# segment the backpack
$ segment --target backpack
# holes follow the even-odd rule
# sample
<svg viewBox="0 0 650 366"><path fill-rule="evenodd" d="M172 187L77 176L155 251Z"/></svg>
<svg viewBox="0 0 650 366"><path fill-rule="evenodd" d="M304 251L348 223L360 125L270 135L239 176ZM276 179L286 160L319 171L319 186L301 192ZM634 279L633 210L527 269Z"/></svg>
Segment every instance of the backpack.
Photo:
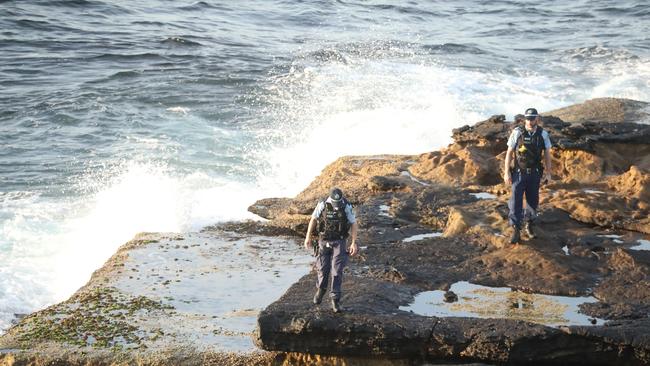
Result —
<svg viewBox="0 0 650 366"><path fill-rule="evenodd" d="M515 151L515 166L521 169L537 169L541 172L543 168L541 157L542 152L545 148L543 136L542 137L543 128L539 126L531 136L524 127L520 126L518 128L520 132L514 151Z"/></svg>
<svg viewBox="0 0 650 366"><path fill-rule="evenodd" d="M341 203L336 206L324 199L324 207L318 219L318 226L319 238L323 240L338 240L347 238L350 225L345 210L349 202L343 198Z"/></svg>

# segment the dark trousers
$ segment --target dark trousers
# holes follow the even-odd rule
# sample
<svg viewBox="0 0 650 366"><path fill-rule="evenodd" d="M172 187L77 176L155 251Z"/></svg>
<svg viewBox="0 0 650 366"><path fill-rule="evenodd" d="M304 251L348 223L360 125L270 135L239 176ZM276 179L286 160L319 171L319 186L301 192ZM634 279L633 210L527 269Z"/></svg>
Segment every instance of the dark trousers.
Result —
<svg viewBox="0 0 650 366"><path fill-rule="evenodd" d="M522 218L527 221L531 221L536 218L539 201L539 191L541 176L541 170L537 169L532 169L528 172L523 170L515 169L512 174L512 194L508 203L509 211L509 221L511 225L521 228ZM523 197L525 193L527 206L525 212L523 209Z"/></svg>
<svg viewBox="0 0 650 366"><path fill-rule="evenodd" d="M318 279L317 287L323 290L327 289L328 282L331 272L332 276L330 295L333 299L340 299L341 295L341 288L343 273L343 269L347 262L348 256L345 239L328 241L319 240L319 254L316 260L316 264Z"/></svg>

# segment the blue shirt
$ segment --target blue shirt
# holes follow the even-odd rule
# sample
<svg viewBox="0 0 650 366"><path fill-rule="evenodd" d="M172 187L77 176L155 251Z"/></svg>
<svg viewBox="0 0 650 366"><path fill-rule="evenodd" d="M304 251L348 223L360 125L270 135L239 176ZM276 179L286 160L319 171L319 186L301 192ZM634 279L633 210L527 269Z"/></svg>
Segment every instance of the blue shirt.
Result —
<svg viewBox="0 0 650 366"><path fill-rule="evenodd" d="M320 201L316 207L312 214L312 218L317 219L319 218L321 214L325 207L325 202L333 203L332 202L331 198L328 197L326 201ZM345 212L348 220L350 224L354 224L356 222L356 218L354 213L352 209L352 206L349 202L345 207Z"/></svg>
<svg viewBox="0 0 650 366"><path fill-rule="evenodd" d="M517 145L518 139L522 132L522 128L515 128L510 135L510 136L507 143L508 148L515 149ZM552 147L548 132L546 130L542 130L541 136L542 136L546 150L548 150Z"/></svg>

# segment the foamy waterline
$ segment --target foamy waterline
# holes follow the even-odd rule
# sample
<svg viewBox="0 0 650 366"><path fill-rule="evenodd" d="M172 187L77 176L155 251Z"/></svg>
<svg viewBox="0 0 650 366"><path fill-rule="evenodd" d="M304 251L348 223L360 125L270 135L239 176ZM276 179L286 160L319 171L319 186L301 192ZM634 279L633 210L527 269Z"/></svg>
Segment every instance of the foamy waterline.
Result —
<svg viewBox="0 0 650 366"><path fill-rule="evenodd" d="M196 231L207 225L220 221L254 219L258 217L247 212L248 200L258 187L213 178L203 173L180 175L159 164L132 163L108 171L104 186L95 193L69 200L28 196L22 200L12 200L12 204L19 207L13 211L11 218L1 222L2 246L10 249L0 251L0 261L4 264L0 271L0 289L4 290L0 302L0 330L7 329L15 314L24 314L65 299L86 283L93 271L99 268L119 247L140 232L173 232ZM86 179L98 179L96 174Z"/></svg>
<svg viewBox="0 0 650 366"><path fill-rule="evenodd" d="M320 63L299 58L286 73L268 79L264 91L269 110L259 118L266 119L267 129L259 129L254 141L240 141L251 145L248 160L257 177L250 179L234 176L215 176L205 167L184 173L160 163L128 162L99 175L104 182L101 188L76 197L43 197L37 192L3 192L0 261L6 265L0 271L0 330L7 328L14 313L27 313L66 298L86 282L92 272L101 266L120 245L142 231L178 232L196 230L219 221L256 218L245 209L258 198L295 195L307 186L327 164L344 155L417 154L439 149L451 142L451 129L466 124L472 124L493 114L506 114L509 119L526 107L534 106L543 111L565 106L593 96L618 96L650 99L647 89L623 70L625 65L641 75L650 75L645 59L617 61L602 68L591 65L585 73L595 87L581 88L582 79L556 78L533 72L487 72L446 66L420 55L405 58L356 56L348 55L346 63ZM191 124L202 123L191 108L175 106L160 109L179 118L192 117ZM136 141L162 150L174 142L173 151L184 148L175 141L140 138ZM615 78L608 78L607 68L620 67ZM77 177L78 185L98 177Z"/></svg>

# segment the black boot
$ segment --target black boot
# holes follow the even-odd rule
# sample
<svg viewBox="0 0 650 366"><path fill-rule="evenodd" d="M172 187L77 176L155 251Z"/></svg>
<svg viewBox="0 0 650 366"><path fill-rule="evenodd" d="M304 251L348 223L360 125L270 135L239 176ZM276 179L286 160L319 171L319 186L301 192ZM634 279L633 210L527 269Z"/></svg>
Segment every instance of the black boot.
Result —
<svg viewBox="0 0 650 366"><path fill-rule="evenodd" d="M313 301L314 304L320 304L322 301L322 299L326 291L323 289L321 289L319 288L314 296Z"/></svg>
<svg viewBox="0 0 650 366"><path fill-rule="evenodd" d="M536 237L533 227L534 225L532 221L526 221L524 225L524 230L527 236L532 239Z"/></svg>
<svg viewBox="0 0 650 366"><path fill-rule="evenodd" d="M332 298L331 302L334 313L340 313L342 310L341 305L340 307L339 299L336 299Z"/></svg>
<svg viewBox="0 0 650 366"><path fill-rule="evenodd" d="M510 244L515 244L519 243L521 238L520 235L520 231L519 227L513 226L513 232L512 236L510 240Z"/></svg>

